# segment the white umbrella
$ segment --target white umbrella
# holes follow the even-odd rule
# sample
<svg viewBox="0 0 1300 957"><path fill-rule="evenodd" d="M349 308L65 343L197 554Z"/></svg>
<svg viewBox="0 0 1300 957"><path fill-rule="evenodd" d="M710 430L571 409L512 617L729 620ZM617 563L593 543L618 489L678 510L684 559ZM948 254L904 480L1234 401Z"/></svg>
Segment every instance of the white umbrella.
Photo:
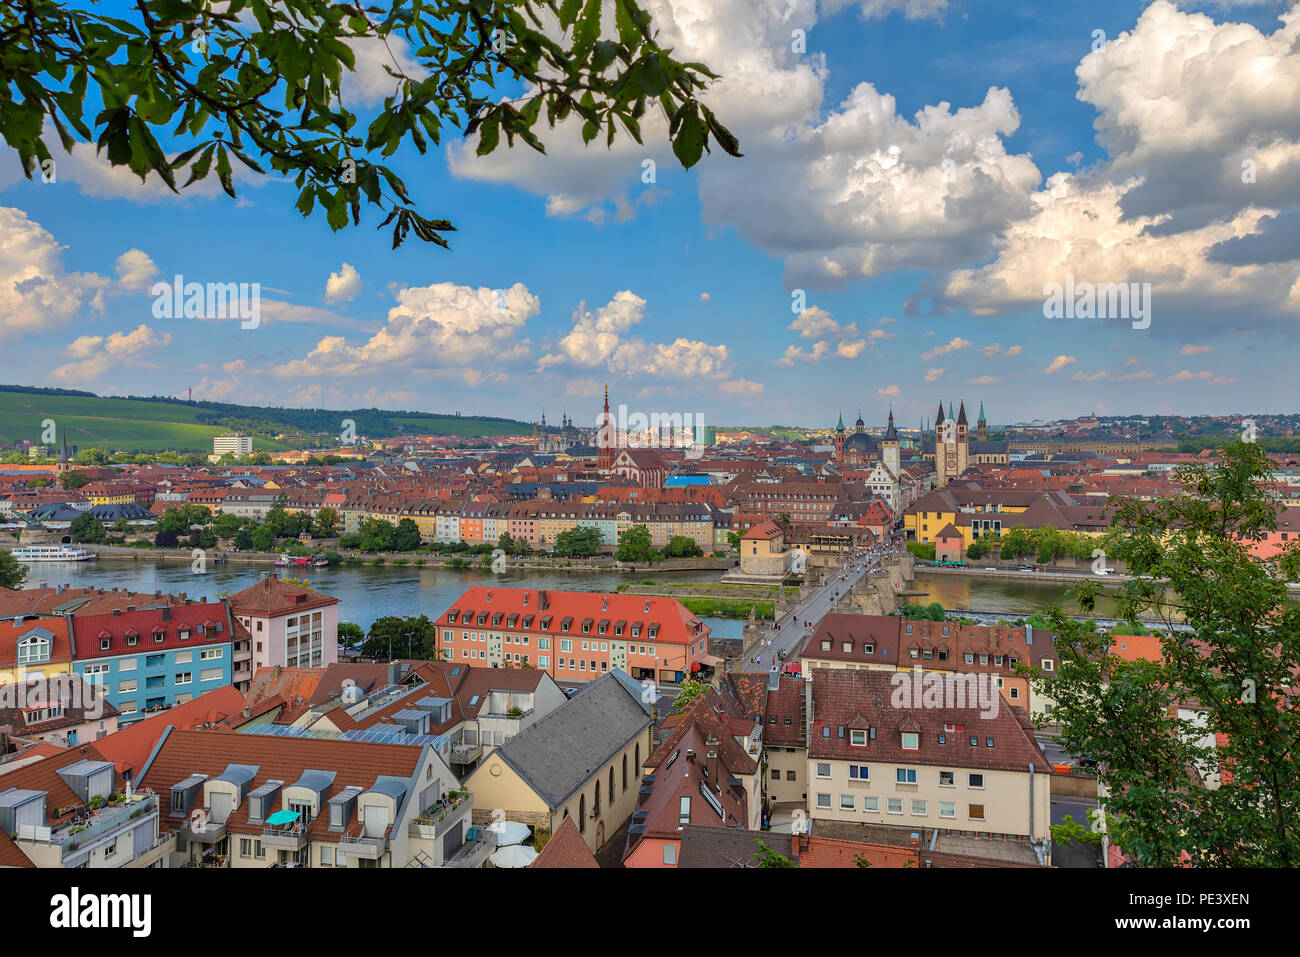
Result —
<svg viewBox="0 0 1300 957"><path fill-rule="evenodd" d="M501 848L492 854L489 859L498 868L514 869L528 867L538 857L538 853L531 847L517 844Z"/></svg>
<svg viewBox="0 0 1300 957"><path fill-rule="evenodd" d="M501 847L519 844L526 840L530 835L529 827L521 822L509 821L500 821L487 826L487 830L491 831L495 837L497 845Z"/></svg>

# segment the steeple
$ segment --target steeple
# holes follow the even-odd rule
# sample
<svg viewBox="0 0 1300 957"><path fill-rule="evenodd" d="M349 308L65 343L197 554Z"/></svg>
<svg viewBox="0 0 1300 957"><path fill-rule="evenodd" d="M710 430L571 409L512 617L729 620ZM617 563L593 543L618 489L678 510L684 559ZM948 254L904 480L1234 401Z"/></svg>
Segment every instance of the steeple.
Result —
<svg viewBox="0 0 1300 957"><path fill-rule="evenodd" d="M977 422L980 423L984 423L986 420L983 404L981 399L978 419Z"/></svg>
<svg viewBox="0 0 1300 957"><path fill-rule="evenodd" d="M845 429L842 416L842 409L841 407L836 428L836 431L842 433Z"/></svg>
<svg viewBox="0 0 1300 957"><path fill-rule="evenodd" d="M861 407L859 407L857 419L855 423L855 431L859 433L863 431L865 423L862 417Z"/></svg>
<svg viewBox="0 0 1300 957"><path fill-rule="evenodd" d="M953 408L950 400L948 411L948 418L953 418Z"/></svg>
<svg viewBox="0 0 1300 957"><path fill-rule="evenodd" d="M934 424L936 428L942 424L945 418L942 400L940 400L938 410L937 417Z"/></svg>
<svg viewBox="0 0 1300 957"><path fill-rule="evenodd" d="M894 422L894 418L891 406L888 418L888 423L886 432L883 438L887 441L897 441L898 437Z"/></svg>
<svg viewBox="0 0 1300 957"><path fill-rule="evenodd" d="M960 408L957 421L959 426L965 426L968 422L964 407L964 398L960 404Z"/></svg>

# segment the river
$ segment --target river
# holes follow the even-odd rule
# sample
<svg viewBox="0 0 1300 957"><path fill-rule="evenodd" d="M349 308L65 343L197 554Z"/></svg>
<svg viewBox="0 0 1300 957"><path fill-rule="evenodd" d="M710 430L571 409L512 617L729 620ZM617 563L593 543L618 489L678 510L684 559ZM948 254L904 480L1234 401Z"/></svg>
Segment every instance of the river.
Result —
<svg viewBox="0 0 1300 957"><path fill-rule="evenodd" d="M424 566L394 566L390 564L276 570L284 577L305 578L314 589L340 599L339 621L352 621L367 630L376 619L387 616L440 616L470 586L483 583L514 587L613 592L620 584L648 579L679 582L714 582L721 574L713 571L616 573L586 570L573 572L508 570L498 575L483 569L447 570ZM234 563L208 566L206 574L194 574L188 562L102 558L92 562L30 565L26 586L67 584L76 587L123 588L139 592L185 593L191 598L212 597L221 592L234 593L256 582L271 567ZM719 638L740 638L743 624L742 620L707 617L702 619Z"/></svg>

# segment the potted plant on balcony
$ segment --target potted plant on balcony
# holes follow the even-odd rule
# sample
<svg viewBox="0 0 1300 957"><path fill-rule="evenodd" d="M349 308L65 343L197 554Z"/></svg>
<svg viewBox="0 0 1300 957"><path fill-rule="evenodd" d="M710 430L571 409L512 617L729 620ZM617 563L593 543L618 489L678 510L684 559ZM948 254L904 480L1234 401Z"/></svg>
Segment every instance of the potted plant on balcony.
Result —
<svg viewBox="0 0 1300 957"><path fill-rule="evenodd" d="M516 719L523 717L524 712L522 708L518 706L512 706L506 713L508 717Z"/></svg>

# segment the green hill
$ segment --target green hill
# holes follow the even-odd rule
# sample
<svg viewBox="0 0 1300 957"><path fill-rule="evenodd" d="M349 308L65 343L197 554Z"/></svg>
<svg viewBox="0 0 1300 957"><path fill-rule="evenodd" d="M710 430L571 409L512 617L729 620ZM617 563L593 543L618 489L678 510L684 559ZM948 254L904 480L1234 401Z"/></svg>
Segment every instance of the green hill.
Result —
<svg viewBox="0 0 1300 957"><path fill-rule="evenodd" d="M437 434L474 438L530 432L531 424L501 418L456 416L373 409L352 410L292 409L149 397L108 398L80 391L0 385L0 445L25 440L41 442L44 419L54 419L59 444L66 438L68 445L117 451L150 452L169 450L181 452L211 452L212 437L237 431L253 437L254 451L279 451L297 447L274 439L280 433L340 435L345 418L354 421L356 434L374 439L410 435Z"/></svg>

